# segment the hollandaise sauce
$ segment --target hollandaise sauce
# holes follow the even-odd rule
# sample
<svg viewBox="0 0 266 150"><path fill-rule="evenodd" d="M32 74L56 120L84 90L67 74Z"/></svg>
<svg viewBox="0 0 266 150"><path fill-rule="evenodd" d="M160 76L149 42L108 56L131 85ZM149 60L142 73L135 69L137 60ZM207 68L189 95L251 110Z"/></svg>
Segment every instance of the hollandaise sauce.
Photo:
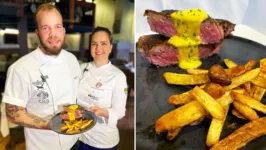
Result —
<svg viewBox="0 0 266 150"><path fill-rule="evenodd" d="M202 64L199 58L198 46L202 43L202 42L200 38L200 26L202 22L203 21L208 18L208 14L204 11L200 9L190 9L192 10L187 10L179 11L172 13L171 16L174 21L174 25L177 31L177 35L171 37L168 41L168 43L172 44L178 48L179 58L179 67L183 69L193 68L197 68Z"/></svg>

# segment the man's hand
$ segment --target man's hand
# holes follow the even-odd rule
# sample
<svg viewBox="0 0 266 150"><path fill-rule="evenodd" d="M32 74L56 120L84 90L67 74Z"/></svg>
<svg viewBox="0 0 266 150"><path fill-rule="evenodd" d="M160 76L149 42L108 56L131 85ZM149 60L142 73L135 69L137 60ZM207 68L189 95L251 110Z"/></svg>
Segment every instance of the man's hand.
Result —
<svg viewBox="0 0 266 150"><path fill-rule="evenodd" d="M94 112L96 116L102 116L108 119L109 117L109 112L105 109L101 108L97 106L92 106L94 107L89 107L88 110Z"/></svg>

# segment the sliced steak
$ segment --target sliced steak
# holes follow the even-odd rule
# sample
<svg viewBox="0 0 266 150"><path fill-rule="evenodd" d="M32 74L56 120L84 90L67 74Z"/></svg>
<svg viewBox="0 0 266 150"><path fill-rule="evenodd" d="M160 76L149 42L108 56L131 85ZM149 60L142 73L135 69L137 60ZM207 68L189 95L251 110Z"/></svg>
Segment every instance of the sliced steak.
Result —
<svg viewBox="0 0 266 150"><path fill-rule="evenodd" d="M234 30L235 25L228 21L219 19L212 19L210 16L209 18L205 20L201 23L200 30L200 36L204 44L218 43L219 42L227 36L230 36L232 31ZM147 19L151 29L153 31L166 36L169 37L176 35L178 31L174 28L174 22L170 15L172 13L178 11L176 10L166 10L162 12L158 12L151 10L146 10L143 16L147 16Z"/></svg>
<svg viewBox="0 0 266 150"><path fill-rule="evenodd" d="M147 59L153 64L159 67L163 67L176 64L178 63L178 48L168 43L167 44L168 37L162 35L156 34L152 35L148 35L142 36L139 39L137 48L141 55ZM203 58L211 56L214 54L218 53L220 50L222 45L220 41L219 43L213 44L203 45L199 45L199 54L200 58Z"/></svg>

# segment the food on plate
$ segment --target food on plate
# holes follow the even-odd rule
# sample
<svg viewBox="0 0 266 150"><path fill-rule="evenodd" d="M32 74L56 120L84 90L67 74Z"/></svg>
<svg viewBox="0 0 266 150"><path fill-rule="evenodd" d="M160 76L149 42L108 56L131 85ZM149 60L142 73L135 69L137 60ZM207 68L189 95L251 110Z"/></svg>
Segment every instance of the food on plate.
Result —
<svg viewBox="0 0 266 150"><path fill-rule="evenodd" d="M220 104L207 93L203 90L197 86L194 88L193 89L191 93L200 104L211 114L213 118L216 118L220 120L223 120L225 116L224 115L224 110Z"/></svg>
<svg viewBox="0 0 266 150"><path fill-rule="evenodd" d="M216 83L211 82L205 85L207 86L204 87L204 91L206 91L212 98L217 99L221 97L225 94L225 91L221 85Z"/></svg>
<svg viewBox="0 0 266 150"><path fill-rule="evenodd" d="M233 90L230 94L231 97L235 100L241 102L241 103L246 105L252 108L265 114L266 114L266 106L264 105L258 101L248 96L234 92Z"/></svg>
<svg viewBox="0 0 266 150"><path fill-rule="evenodd" d="M250 122L246 124L241 127L225 138L220 141L212 147L211 146L211 150L227 150L238 149L244 146L249 142L261 136L266 134L266 126L265 121L266 123L266 117L262 117L262 118L257 119Z"/></svg>
<svg viewBox="0 0 266 150"><path fill-rule="evenodd" d="M140 37L138 41L138 50L143 57L149 60L149 62L159 67L163 67L171 65L175 65L178 64L179 60L179 53L180 51L178 47L173 46L173 45L168 43L169 37L166 37L162 35L156 34L152 35L145 35ZM205 58L213 55L218 53L220 50L222 45L220 41L217 43L205 45L199 45L198 50L198 54L200 58Z"/></svg>
<svg viewBox="0 0 266 150"><path fill-rule="evenodd" d="M168 130L167 136L167 140L171 141L172 140L179 134L182 129L182 127L179 128Z"/></svg>
<svg viewBox="0 0 266 150"><path fill-rule="evenodd" d="M261 101L262 98L265 92L266 79L263 75L262 69L263 67L266 75L266 59L261 59L264 61L260 61L260 68L255 68L256 62L252 59L242 65L238 64L227 58L224 61L228 69L222 67L217 65L211 66L209 70L199 69L187 69L187 74L182 74L170 72L165 72L163 76L167 84L184 85L194 85L195 87L188 91L183 93L178 93L170 96L167 103L174 105L183 105L161 116L155 123L155 130L158 134L166 130L168 131L167 138L169 140L173 140L180 133L182 128L187 125L197 125L200 121L206 117L212 119L211 125L210 125L205 144L213 149L219 148L224 149L236 149L242 146L248 142L266 133L266 130L257 131L260 126L265 129L263 121L257 121L261 119L257 112L258 111L266 114L266 106ZM219 142L224 122L226 118L231 102L234 107L231 113L237 117L251 122L245 125L223 140ZM254 125L256 129L253 136L251 131L242 141L241 136L245 136L244 134L245 130L250 130ZM226 78L231 80L230 86L229 84ZM228 147L224 147L228 143L232 145Z"/></svg>
<svg viewBox="0 0 266 150"><path fill-rule="evenodd" d="M223 117L225 118L221 120L215 119L217 118L212 118L212 119L208 132L206 141L206 145L209 147L213 146L214 144L218 143L221 134L225 119L226 119L226 117ZM225 116L227 116L228 110L229 110L229 106L226 106L225 109Z"/></svg>
<svg viewBox="0 0 266 150"><path fill-rule="evenodd" d="M174 19L176 17L181 16L179 17L184 17L184 25L182 21L180 24L180 28L186 28L186 21L197 22L199 22L199 24L193 25L192 24L193 28L197 27L198 35L203 42L205 44L212 43L216 43L225 38L223 37L229 36L234 29L235 25L228 21L219 19L213 19L206 14L207 13L200 9L191 9L191 13L190 10L178 10L180 11L174 10L167 10L162 12L158 12L151 10L146 10L143 16L147 16L147 19L152 31L159 33L168 37L174 36L180 32L177 28L174 22L178 20L179 19ZM170 15L174 15L174 18L172 16ZM200 25L200 27L197 26ZM176 13L177 15L174 14ZM185 31L180 31L183 32Z"/></svg>
<svg viewBox="0 0 266 150"><path fill-rule="evenodd" d="M229 76L220 65L216 64L217 65L214 65L209 69L208 73L209 77L212 82L218 83L222 85L230 85L231 83L232 82L230 77Z"/></svg>
<svg viewBox="0 0 266 150"><path fill-rule="evenodd" d="M90 126L90 125L93 121L94 120L89 120L77 119L79 120L69 121L64 121L64 123L61 127L60 129L63 133L64 132L68 134L71 134L78 133Z"/></svg>
<svg viewBox="0 0 266 150"><path fill-rule="evenodd" d="M232 114L238 118L240 119L247 120L247 118L245 118L241 113L240 115L240 111L239 113L236 109L232 109Z"/></svg>
<svg viewBox="0 0 266 150"><path fill-rule="evenodd" d="M168 11L158 12L151 10L146 10L143 16L147 16L147 20L152 30L162 35L153 35L143 36L139 38L138 49L140 53L152 63L160 67L162 66L166 66L178 63L179 67L183 69L194 68L198 68L202 63L199 58L207 57L219 52L221 45L222 40L227 36L231 35L231 33L234 29L235 25L228 21L216 19L212 19L204 10L198 9L191 9L189 10L172 10Z"/></svg>
<svg viewBox="0 0 266 150"><path fill-rule="evenodd" d="M170 96L169 100L168 98L168 103L174 105L181 105L186 104L194 100L195 100L193 96L188 92L186 92L181 94L177 94Z"/></svg>
<svg viewBox="0 0 266 150"><path fill-rule="evenodd" d="M93 121L94 120L85 119L83 118L84 108L76 104L72 104L74 105L67 105L63 106L64 111L61 112L60 117L62 118L63 122L62 126L60 127L60 131L65 133L68 134L73 134L78 133L90 126L90 125Z"/></svg>
<svg viewBox="0 0 266 150"><path fill-rule="evenodd" d="M246 73L236 77L232 79L232 83L224 88L226 89L224 90L229 90L237 87L247 82L252 80L253 79L257 77L260 71L260 69L258 68L251 70L247 72Z"/></svg>
<svg viewBox="0 0 266 150"><path fill-rule="evenodd" d="M197 120L198 120L207 114L206 110L196 101L193 101L176 109L164 115L157 120L155 125L155 129L157 133L164 132L162 131L169 130L178 128L189 124Z"/></svg>
<svg viewBox="0 0 266 150"><path fill-rule="evenodd" d="M246 118L252 121L253 120L258 119L259 117L256 112L257 111L255 111L250 107L246 105L241 103L242 102L234 101L233 104L235 109L238 113L245 118Z"/></svg>
<svg viewBox="0 0 266 150"><path fill-rule="evenodd" d="M208 83L210 81L208 75L206 74L191 75L183 74L178 74L169 72L165 72L163 76L164 76L165 79L168 84L183 85L195 85Z"/></svg>
<svg viewBox="0 0 266 150"><path fill-rule="evenodd" d="M265 92L265 89L255 85L253 85L253 89L251 94L250 92L250 96L255 99L259 101L261 101L262 98Z"/></svg>
<svg viewBox="0 0 266 150"><path fill-rule="evenodd" d="M84 112L84 108L81 107L81 106L74 104L75 105L63 106L64 111L62 111L60 115L63 120L67 120L72 121L79 118L82 118L82 113Z"/></svg>

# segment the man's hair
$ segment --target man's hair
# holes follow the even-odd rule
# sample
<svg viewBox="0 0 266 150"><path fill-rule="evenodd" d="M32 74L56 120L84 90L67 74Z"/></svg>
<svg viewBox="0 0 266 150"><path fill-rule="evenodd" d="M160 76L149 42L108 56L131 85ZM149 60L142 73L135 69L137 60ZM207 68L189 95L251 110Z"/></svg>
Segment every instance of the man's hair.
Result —
<svg viewBox="0 0 266 150"><path fill-rule="evenodd" d="M45 4L41 4L37 9L35 13L35 22L37 27L38 27L37 18L38 13L41 11L50 11L54 9L58 11L62 19L63 22L63 18L62 15L60 11L56 6L49 3L43 3Z"/></svg>
<svg viewBox="0 0 266 150"><path fill-rule="evenodd" d="M98 32L102 31L107 33L109 38L110 43L112 44L113 39L112 36L111 31L107 28L99 26L95 28L92 32L91 38L92 37L93 37L96 32Z"/></svg>

